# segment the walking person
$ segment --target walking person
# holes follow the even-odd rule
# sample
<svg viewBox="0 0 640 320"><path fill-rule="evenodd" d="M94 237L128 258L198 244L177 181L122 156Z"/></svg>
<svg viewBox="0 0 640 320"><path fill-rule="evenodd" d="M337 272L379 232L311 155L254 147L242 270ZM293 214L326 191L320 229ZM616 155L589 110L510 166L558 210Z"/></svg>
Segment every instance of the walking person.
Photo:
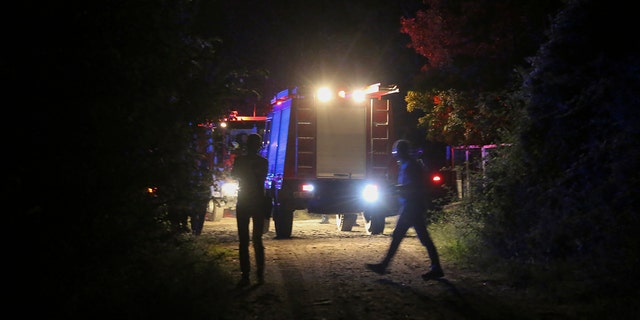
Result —
<svg viewBox="0 0 640 320"><path fill-rule="evenodd" d="M259 134L250 134L247 139L246 154L235 157L231 173L239 182L238 198L236 208L236 214L239 243L239 257L241 273L241 278L237 287L249 286L250 282L250 275L251 265L249 253L249 246L250 240L249 225L252 221L251 240L253 245L256 263L256 273L258 283L264 283L265 253L262 238L265 219L268 215L269 208L265 205L265 193L264 184L268 170L268 160L258 154L263 140Z"/></svg>
<svg viewBox="0 0 640 320"><path fill-rule="evenodd" d="M422 176L422 162L412 157L410 153L411 143L406 140L397 140L393 146L392 153L399 163L399 169L396 188L397 188L400 210L398 219L394 230L392 234L392 239L385 257L380 263L374 264L366 264L366 268L379 274L385 274L390 263L397 251L401 242L405 236L410 226L414 228L421 243L426 249L431 263L430 270L421 276L425 281L443 277L444 273L440 264L439 257L435 246L428 232L424 215L426 208L424 198L426 193L426 189Z"/></svg>

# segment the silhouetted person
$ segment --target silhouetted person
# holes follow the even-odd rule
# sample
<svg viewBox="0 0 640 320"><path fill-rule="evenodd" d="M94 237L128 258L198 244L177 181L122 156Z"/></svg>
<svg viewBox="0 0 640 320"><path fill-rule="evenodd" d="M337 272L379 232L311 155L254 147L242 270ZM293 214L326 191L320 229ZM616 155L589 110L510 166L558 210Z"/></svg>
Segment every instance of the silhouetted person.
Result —
<svg viewBox="0 0 640 320"><path fill-rule="evenodd" d="M203 161L197 161L197 168L192 173L190 184L192 192L188 207L192 234L197 236L201 234L202 232L205 220L207 207L212 197L209 180L208 182L205 176L208 171Z"/></svg>
<svg viewBox="0 0 640 320"><path fill-rule="evenodd" d="M196 161L195 166L190 166L185 163L175 164L172 170L175 174L168 183L166 187L160 189L164 197L168 197L167 203L168 217L173 231L181 233L191 233L194 235L200 235L203 229L206 210L208 203L211 198L210 184L207 180L203 165L201 161Z"/></svg>
<svg viewBox="0 0 640 320"><path fill-rule="evenodd" d="M365 264L368 269L379 274L385 274L388 267L400 244L410 227L414 228L421 243L426 248L431 262L430 271L422 275L423 280L436 279L445 276L441 267L438 254L435 246L428 232L424 214L426 209L424 198L426 195L426 188L424 184L422 163L410 155L410 142L406 140L397 140L393 146L392 153L399 163L399 170L396 188L397 188L400 210L398 220L392 235L392 240L385 257L379 264Z"/></svg>
<svg viewBox="0 0 640 320"><path fill-rule="evenodd" d="M250 284L249 233L249 225L252 220L252 240L255 254L258 283L262 283L264 279L265 256L262 238L265 219L268 215L268 209L265 203L265 191L264 184L268 170L268 160L258 154L262 141L260 134L250 134L247 139L247 154L236 156L232 170L231 175L239 180L239 187L236 213L239 242L239 257L242 276L238 286L245 286Z"/></svg>

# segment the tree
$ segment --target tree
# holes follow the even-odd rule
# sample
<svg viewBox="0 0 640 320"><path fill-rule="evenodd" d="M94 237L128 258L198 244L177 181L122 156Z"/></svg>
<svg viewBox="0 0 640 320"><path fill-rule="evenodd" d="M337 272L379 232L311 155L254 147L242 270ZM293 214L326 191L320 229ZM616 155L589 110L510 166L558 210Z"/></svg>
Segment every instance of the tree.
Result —
<svg viewBox="0 0 640 320"><path fill-rule="evenodd" d="M427 138L455 145L495 143L500 138L497 132L511 129L510 111L519 103L519 97L511 95L513 84L519 81L521 72L513 72L527 66L525 58L533 53L543 38L547 16L559 6L560 1L455 1L425 0L425 10L418 11L415 17L401 19L401 32L408 34L411 39L410 47L429 60L422 68L423 74L421 81L415 84L416 88L405 97L411 111L422 111L424 115L418 122L428 130Z"/></svg>
<svg viewBox="0 0 640 320"><path fill-rule="evenodd" d="M594 0L573 0L554 18L547 42L542 45L532 60L532 68L523 81L522 90L527 99L522 109L522 122L516 134L513 147L489 167L481 212L486 214L484 234L490 246L506 258L525 263L540 270L549 270L561 287L564 280L583 285L572 292L581 292L582 297L597 296L599 300L604 289L615 306L603 308L605 317L622 317L609 313L615 310L623 313L638 297L636 268L640 243L636 235L639 225L638 213L639 153L636 145L640 135L638 124L640 120L638 92L640 85L640 49L636 42L610 42L602 32L600 21L607 21L611 30L625 31L634 29L634 12L630 6L614 6ZM562 296L572 294L561 289ZM572 272L566 272L568 264Z"/></svg>
<svg viewBox="0 0 640 320"><path fill-rule="evenodd" d="M485 92L483 96L471 97L469 93L453 89L446 90L432 90L428 92L409 91L405 97L408 112L423 111L424 115L418 118L418 126L426 128L426 139L430 141L440 141L452 146L465 145L477 145L500 142L505 136L506 132L513 131L517 123L514 119L513 109L518 107L522 102L515 91L491 92ZM429 108L426 112L425 107Z"/></svg>
<svg viewBox="0 0 640 320"><path fill-rule="evenodd" d="M565 257L569 255L613 255L616 259L600 257L595 261L608 261L601 267L608 268L630 247L637 249L638 241L630 238L637 226L636 206L638 175L633 173L638 166L638 151L633 145L639 137L638 95L636 90L640 83L637 71L640 51L636 44L614 43L604 46L605 37L594 22L604 18L611 22L610 27L620 30L632 29L632 15L619 15L620 8L613 8L597 1L582 0L573 2L555 18L549 41L543 45L533 60L533 68L523 84L530 98L526 106L528 123L522 129L519 138L521 161L529 173L521 182L527 190L527 198L537 197L546 201L528 202L513 214L526 219L521 221L537 234L535 241L521 239L529 244L536 243L540 254ZM527 236L527 232L518 234L518 238ZM563 225L561 235L558 229L558 225ZM540 232L551 234L539 237ZM634 255L626 258L637 259Z"/></svg>
<svg viewBox="0 0 640 320"><path fill-rule="evenodd" d="M24 3L18 12L25 12L43 28L28 27L15 38L15 48L5 69L12 80L9 92L17 93L18 116L25 124L16 128L16 152L8 179L14 183L11 198L23 200L16 206L25 230L32 238L30 253L22 262L21 267L44 266L21 284L38 289L29 299L51 302L58 309L70 308L69 301L89 299L100 290L84 286L93 283L85 279L124 281L135 281L150 258L169 250L174 236L167 227L166 219L146 192L148 187L166 186L171 178L178 185L187 185L198 155L190 150L192 128L201 121L217 117L234 101L243 99L238 95L251 90L242 85L249 74L228 63L221 49L225 44L212 36L204 36L196 26L197 1L140 1L124 2L99 0L79 3ZM175 172L171 168L189 168ZM135 288L134 282L128 282L128 287Z"/></svg>

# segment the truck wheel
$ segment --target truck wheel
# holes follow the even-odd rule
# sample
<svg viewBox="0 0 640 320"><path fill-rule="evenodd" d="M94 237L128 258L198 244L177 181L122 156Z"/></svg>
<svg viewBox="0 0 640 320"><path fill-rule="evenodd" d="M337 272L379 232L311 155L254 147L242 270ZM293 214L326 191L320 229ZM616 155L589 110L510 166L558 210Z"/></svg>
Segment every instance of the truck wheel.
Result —
<svg viewBox="0 0 640 320"><path fill-rule="evenodd" d="M219 221L222 219L224 210L222 207L213 200L210 200L207 206L207 212L206 214L207 220L212 221Z"/></svg>
<svg viewBox="0 0 640 320"><path fill-rule="evenodd" d="M365 213L366 214L363 214L365 218L365 230L368 235L382 234L384 230L385 224L385 218L384 216L376 215L369 215Z"/></svg>
<svg viewBox="0 0 640 320"><path fill-rule="evenodd" d="M336 218L338 229L340 231L352 231L352 229L356 222L357 218L357 214L353 213L346 213L344 214L338 214Z"/></svg>
<svg viewBox="0 0 640 320"><path fill-rule="evenodd" d="M293 214L295 210L280 206L273 206L273 218L275 229L276 234L275 239L287 239L291 237L293 222Z"/></svg>

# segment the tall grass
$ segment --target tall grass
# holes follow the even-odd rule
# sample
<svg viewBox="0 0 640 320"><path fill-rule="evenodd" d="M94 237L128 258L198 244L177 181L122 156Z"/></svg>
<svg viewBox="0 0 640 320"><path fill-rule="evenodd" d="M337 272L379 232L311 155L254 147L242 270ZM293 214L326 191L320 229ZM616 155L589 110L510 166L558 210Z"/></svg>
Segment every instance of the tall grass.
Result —
<svg viewBox="0 0 640 320"><path fill-rule="evenodd" d="M121 319L230 319L232 312L229 308L228 292L234 283L229 273L223 269L221 261L231 254L212 243L200 242L198 238L186 237L176 242L142 246L117 260L93 264L81 271L67 277L52 279L46 284L50 291L43 303L52 306L43 312L57 318L74 319L93 319L98 318ZM56 290L58 295L53 295Z"/></svg>

